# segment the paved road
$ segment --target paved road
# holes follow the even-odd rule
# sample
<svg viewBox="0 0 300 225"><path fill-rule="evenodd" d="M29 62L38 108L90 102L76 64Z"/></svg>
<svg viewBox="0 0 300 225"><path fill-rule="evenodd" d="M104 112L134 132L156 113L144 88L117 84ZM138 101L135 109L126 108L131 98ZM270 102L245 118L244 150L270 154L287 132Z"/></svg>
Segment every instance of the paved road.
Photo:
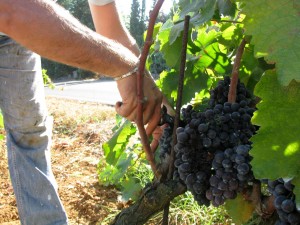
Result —
<svg viewBox="0 0 300 225"><path fill-rule="evenodd" d="M55 89L51 89L46 87L45 90L47 96L52 96L70 99L74 99L83 101L87 101L98 102L104 104L113 105L121 99L116 85L116 82L112 81L89 80L87 81L71 81L67 82L55 83Z"/></svg>

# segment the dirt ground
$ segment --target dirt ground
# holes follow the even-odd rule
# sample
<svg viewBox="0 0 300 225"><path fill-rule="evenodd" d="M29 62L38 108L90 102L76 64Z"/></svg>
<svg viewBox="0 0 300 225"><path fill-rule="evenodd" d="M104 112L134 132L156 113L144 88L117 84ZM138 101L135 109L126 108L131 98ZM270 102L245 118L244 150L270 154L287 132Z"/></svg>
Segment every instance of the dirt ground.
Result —
<svg viewBox="0 0 300 225"><path fill-rule="evenodd" d="M47 101L49 112L54 117L54 122L52 152L52 165L55 176L59 186L59 193L68 215L71 224L108 224L118 211L124 207L124 203L118 202L118 192L112 187L106 187L99 185L97 177L97 165L99 161L103 157L101 145L110 138L112 134L111 129L114 125L115 121L115 112L113 107L103 105L95 103L82 102L51 97L47 97ZM11 225L20 224L13 190L9 177L6 152L5 141L0 141L0 224L5 225Z"/></svg>

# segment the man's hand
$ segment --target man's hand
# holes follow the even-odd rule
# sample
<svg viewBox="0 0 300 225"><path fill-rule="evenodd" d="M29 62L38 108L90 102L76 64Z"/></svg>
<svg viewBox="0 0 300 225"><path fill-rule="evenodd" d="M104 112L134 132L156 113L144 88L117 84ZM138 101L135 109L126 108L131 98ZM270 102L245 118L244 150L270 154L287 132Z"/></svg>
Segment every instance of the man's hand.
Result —
<svg viewBox="0 0 300 225"><path fill-rule="evenodd" d="M161 107L163 96L162 94L156 85L153 79L149 74L144 75L143 89L144 93L143 114L143 122L145 125L147 124L146 132L149 137L157 126L161 118ZM117 81L117 85L123 102L117 102L115 107L118 114L126 118L131 121L136 122L137 112L138 99L137 92L137 74L135 74L130 76L123 79Z"/></svg>

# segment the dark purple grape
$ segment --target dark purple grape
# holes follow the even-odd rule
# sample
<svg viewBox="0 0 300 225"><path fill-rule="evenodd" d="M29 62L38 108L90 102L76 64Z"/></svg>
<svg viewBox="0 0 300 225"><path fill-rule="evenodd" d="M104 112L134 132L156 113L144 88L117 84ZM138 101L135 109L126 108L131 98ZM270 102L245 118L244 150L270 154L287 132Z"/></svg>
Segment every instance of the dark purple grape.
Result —
<svg viewBox="0 0 300 225"><path fill-rule="evenodd" d="M228 181L232 180L232 173L227 172L223 173L223 174L222 178L224 182L230 182Z"/></svg>
<svg viewBox="0 0 300 225"><path fill-rule="evenodd" d="M207 124L203 123L201 124L199 124L198 129L198 130L200 133L204 133L207 132L207 131L209 127Z"/></svg>
<svg viewBox="0 0 300 225"><path fill-rule="evenodd" d="M210 185L213 187L217 187L219 182L222 181L216 176L211 176L209 180Z"/></svg>
<svg viewBox="0 0 300 225"><path fill-rule="evenodd" d="M174 162L174 166L177 167L178 167L183 163L181 159L176 159Z"/></svg>
<svg viewBox="0 0 300 225"><path fill-rule="evenodd" d="M205 111L205 117L208 119L212 119L214 115L214 113L212 109L209 109Z"/></svg>
<svg viewBox="0 0 300 225"><path fill-rule="evenodd" d="M224 191L217 189L219 188L213 187L212 190L212 194L215 196L222 196L223 192Z"/></svg>
<svg viewBox="0 0 300 225"><path fill-rule="evenodd" d="M237 193L235 191L227 190L225 192L224 190L223 196L227 199L235 199L237 195Z"/></svg>
<svg viewBox="0 0 300 225"><path fill-rule="evenodd" d="M293 225L299 225L300 223L300 213L298 212L293 212L289 214L288 217L288 222Z"/></svg>
<svg viewBox="0 0 300 225"><path fill-rule="evenodd" d="M231 114L231 118L236 121L239 120L240 116L240 113L238 112L234 112Z"/></svg>
<svg viewBox="0 0 300 225"><path fill-rule="evenodd" d="M276 195L284 195L288 193L288 192L284 186L284 185L280 183L281 184L276 185L275 190L274 190Z"/></svg>
<svg viewBox="0 0 300 225"><path fill-rule="evenodd" d="M230 180L229 183L229 190L233 190L231 191L236 190L237 190L239 186L239 182L236 180Z"/></svg>
<svg viewBox="0 0 300 225"><path fill-rule="evenodd" d="M204 147L209 148L212 144L212 142L210 138L204 138L202 143Z"/></svg>
<svg viewBox="0 0 300 225"><path fill-rule="evenodd" d="M218 206L223 205L225 201L224 201L223 197L219 196L217 196L214 198L214 202L216 206Z"/></svg>
<svg viewBox="0 0 300 225"><path fill-rule="evenodd" d="M248 164L247 163L243 163L239 165L238 165L237 169L238 173L242 175L246 175L249 171L250 169Z"/></svg>
<svg viewBox="0 0 300 225"><path fill-rule="evenodd" d="M197 181L197 182L194 183L193 188L196 194L200 194L204 192L202 191L205 191L206 188L203 186L203 184Z"/></svg>
<svg viewBox="0 0 300 225"><path fill-rule="evenodd" d="M229 136L227 132L221 132L219 136L221 140L225 141L229 139Z"/></svg>
<svg viewBox="0 0 300 225"><path fill-rule="evenodd" d="M246 158L244 156L237 154L235 157L235 161L237 164L241 164L246 162Z"/></svg>
<svg viewBox="0 0 300 225"><path fill-rule="evenodd" d="M210 131L209 129L207 134L208 138L213 139L215 138L217 134L215 130L210 129Z"/></svg>
<svg viewBox="0 0 300 225"><path fill-rule="evenodd" d="M281 209L281 205L283 201L287 199L286 196L282 195L280 195L276 197L274 201L274 205L276 209Z"/></svg>
<svg viewBox="0 0 300 225"><path fill-rule="evenodd" d="M248 122L252 121L251 120L251 116L248 114L244 114L242 117L243 121Z"/></svg>
<svg viewBox="0 0 300 225"><path fill-rule="evenodd" d="M189 163L183 163L178 167L179 171L180 171L184 173L190 172L191 168L191 164Z"/></svg>
<svg viewBox="0 0 300 225"><path fill-rule="evenodd" d="M213 200L213 198L212 189L211 191L210 189L206 191L206 198L211 201Z"/></svg>
<svg viewBox="0 0 300 225"><path fill-rule="evenodd" d="M222 165L225 169L229 169L232 168L232 164L231 160L227 159L225 159L222 161Z"/></svg>
<svg viewBox="0 0 300 225"><path fill-rule="evenodd" d="M178 134L184 132L184 128L182 127L178 127L176 130L176 134Z"/></svg>
<svg viewBox="0 0 300 225"><path fill-rule="evenodd" d="M241 102L240 100L240 107L244 107L243 108L247 106L248 104L246 100L242 100Z"/></svg>
<svg viewBox="0 0 300 225"><path fill-rule="evenodd" d="M279 217L282 222L288 222L288 213L284 212L283 210L277 209L277 213Z"/></svg>
<svg viewBox="0 0 300 225"><path fill-rule="evenodd" d="M196 181L196 176L194 174L190 174L188 175L187 176L185 182L185 184L189 185L193 185Z"/></svg>
<svg viewBox="0 0 300 225"><path fill-rule="evenodd" d="M222 181L219 182L217 188L218 186L218 189L223 191L228 190L228 185Z"/></svg>
<svg viewBox="0 0 300 225"><path fill-rule="evenodd" d="M225 150L224 153L227 158L230 158L231 156L234 152L234 150L230 148L229 148Z"/></svg>
<svg viewBox="0 0 300 225"><path fill-rule="evenodd" d="M290 213L293 211L294 211L295 207L295 203L290 199L287 199L283 201L281 205L281 209L285 212Z"/></svg>
<svg viewBox="0 0 300 225"><path fill-rule="evenodd" d="M237 145L236 152L238 154L244 156L248 156L249 151L249 147L251 146L245 145L239 145L238 147Z"/></svg>
<svg viewBox="0 0 300 225"><path fill-rule="evenodd" d="M187 133L185 132L181 132L177 134L177 141L180 143L186 143L188 141L189 137Z"/></svg>
<svg viewBox="0 0 300 225"><path fill-rule="evenodd" d="M220 169L217 169L216 171L216 175L218 178L222 178L223 174L224 174L224 170Z"/></svg>
<svg viewBox="0 0 300 225"><path fill-rule="evenodd" d="M237 111L240 107L240 105L239 104L235 102L236 103L232 103L231 105L231 109L233 112Z"/></svg>
<svg viewBox="0 0 300 225"><path fill-rule="evenodd" d="M197 180L201 182L202 181L206 180L207 176L207 174L205 173L206 172L200 171L196 173L196 176Z"/></svg>
<svg viewBox="0 0 300 225"><path fill-rule="evenodd" d="M216 162L221 164L225 157L225 154L223 152L219 152L215 154L214 159Z"/></svg>

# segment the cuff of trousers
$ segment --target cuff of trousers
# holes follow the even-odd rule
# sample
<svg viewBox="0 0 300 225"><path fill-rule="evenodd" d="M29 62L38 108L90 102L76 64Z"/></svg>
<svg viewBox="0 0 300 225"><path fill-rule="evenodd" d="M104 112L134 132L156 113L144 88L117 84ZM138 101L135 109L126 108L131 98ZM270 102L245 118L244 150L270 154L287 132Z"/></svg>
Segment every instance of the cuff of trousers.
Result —
<svg viewBox="0 0 300 225"><path fill-rule="evenodd" d="M90 3L94 5L102 6L110 3L116 1L114 0L88 0L89 2Z"/></svg>

